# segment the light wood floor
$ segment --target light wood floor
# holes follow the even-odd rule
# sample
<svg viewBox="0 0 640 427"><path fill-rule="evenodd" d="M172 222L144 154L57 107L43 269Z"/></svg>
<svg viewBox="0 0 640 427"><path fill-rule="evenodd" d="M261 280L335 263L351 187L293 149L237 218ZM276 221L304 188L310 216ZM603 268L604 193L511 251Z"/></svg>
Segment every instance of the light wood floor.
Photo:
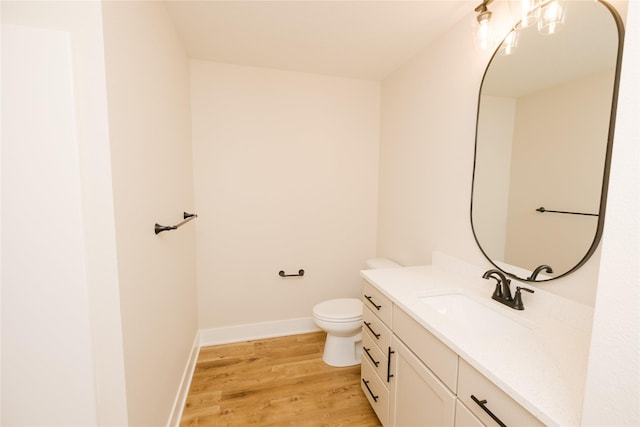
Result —
<svg viewBox="0 0 640 427"><path fill-rule="evenodd" d="M377 427L381 425L360 388L360 366L337 368L326 366L322 360L325 332L307 334L201 348L180 426L284 426Z"/></svg>

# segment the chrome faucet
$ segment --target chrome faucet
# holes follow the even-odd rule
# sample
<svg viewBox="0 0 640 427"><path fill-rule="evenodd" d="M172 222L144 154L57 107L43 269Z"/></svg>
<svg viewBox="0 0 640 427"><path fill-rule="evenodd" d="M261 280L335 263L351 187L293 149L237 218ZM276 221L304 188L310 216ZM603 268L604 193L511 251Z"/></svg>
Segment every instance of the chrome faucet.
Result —
<svg viewBox="0 0 640 427"><path fill-rule="evenodd" d="M515 296L511 296L510 284L511 282L501 270L493 269L485 272L482 277L486 279L492 278L497 281L495 290L492 296L493 299L511 308L518 310L524 310L524 306L522 301L521 292L522 291L533 293L535 292L531 289L517 286Z"/></svg>
<svg viewBox="0 0 640 427"><path fill-rule="evenodd" d="M543 271L547 273L553 273L553 269L549 266L543 264L534 269L534 270L531 275L526 279L534 281L539 273Z"/></svg>

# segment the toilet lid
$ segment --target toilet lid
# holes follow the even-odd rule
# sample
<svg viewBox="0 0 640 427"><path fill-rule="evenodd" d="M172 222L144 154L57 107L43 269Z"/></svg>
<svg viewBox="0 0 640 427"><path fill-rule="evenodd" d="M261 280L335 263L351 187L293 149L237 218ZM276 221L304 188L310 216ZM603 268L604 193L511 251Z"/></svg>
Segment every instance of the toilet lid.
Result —
<svg viewBox="0 0 640 427"><path fill-rule="evenodd" d="M361 300L353 298L343 298L341 299L336 299L325 301L314 306L313 312L316 317L337 321L346 321L361 318L362 316L362 304Z"/></svg>

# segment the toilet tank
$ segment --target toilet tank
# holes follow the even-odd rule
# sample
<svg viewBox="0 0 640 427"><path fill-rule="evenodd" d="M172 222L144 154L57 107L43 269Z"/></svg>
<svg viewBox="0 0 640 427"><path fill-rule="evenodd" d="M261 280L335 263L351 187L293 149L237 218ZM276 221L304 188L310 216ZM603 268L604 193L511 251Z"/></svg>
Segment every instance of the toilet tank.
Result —
<svg viewBox="0 0 640 427"><path fill-rule="evenodd" d="M376 258L372 259L368 259L366 262L367 269L380 269L397 268L402 266L398 264L393 261L386 258Z"/></svg>

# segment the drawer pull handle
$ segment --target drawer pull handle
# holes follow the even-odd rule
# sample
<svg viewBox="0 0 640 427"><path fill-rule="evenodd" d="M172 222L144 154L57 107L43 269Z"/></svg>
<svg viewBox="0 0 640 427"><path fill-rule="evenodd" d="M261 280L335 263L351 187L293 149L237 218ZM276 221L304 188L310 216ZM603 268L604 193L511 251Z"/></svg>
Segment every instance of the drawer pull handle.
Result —
<svg viewBox="0 0 640 427"><path fill-rule="evenodd" d="M364 323L365 325L371 332L375 337L377 339L379 339L381 335L381 334L376 333L371 327L371 323L365 321Z"/></svg>
<svg viewBox="0 0 640 427"><path fill-rule="evenodd" d="M388 347L388 356L387 363L388 361L387 368L387 382L389 383L391 378L395 375L391 374L391 355L395 353L396 352L392 350L391 347Z"/></svg>
<svg viewBox="0 0 640 427"><path fill-rule="evenodd" d="M362 380L364 384L374 401L375 402L377 402L379 397L380 396L374 395L368 384L370 382L368 381L363 378Z"/></svg>
<svg viewBox="0 0 640 427"><path fill-rule="evenodd" d="M482 400L478 400L474 395L470 395L471 399L483 409L500 427L507 427L501 420L486 407L487 401L486 399Z"/></svg>
<svg viewBox="0 0 640 427"><path fill-rule="evenodd" d="M375 366L375 367L379 367L377 366L381 363L378 361L376 361L370 353L370 349L363 347L363 349L371 361Z"/></svg>
<svg viewBox="0 0 640 427"><path fill-rule="evenodd" d="M381 305L377 305L372 299L372 296L369 296L365 294L365 297L369 302L371 304L379 311L380 310L382 306Z"/></svg>

